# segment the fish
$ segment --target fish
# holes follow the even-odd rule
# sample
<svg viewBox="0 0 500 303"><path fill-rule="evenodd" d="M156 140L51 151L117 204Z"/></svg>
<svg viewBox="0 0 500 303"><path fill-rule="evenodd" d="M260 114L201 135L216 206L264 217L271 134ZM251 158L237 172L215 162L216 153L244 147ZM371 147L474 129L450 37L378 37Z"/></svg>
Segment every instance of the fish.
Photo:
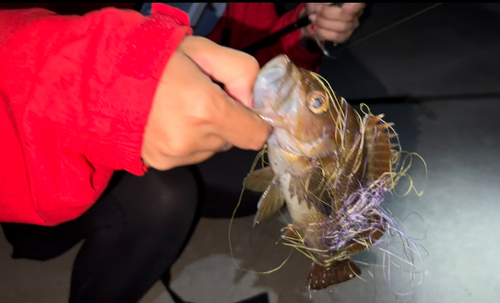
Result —
<svg viewBox="0 0 500 303"><path fill-rule="evenodd" d="M249 174L244 180L244 189L263 193L257 205L257 211L253 223L254 227L286 206L292 222L281 230L282 243L295 248L313 261L313 266L305 282L309 289L316 290L347 281L361 274L361 270L349 259L355 254L367 249L383 236L385 229L385 221L380 207L385 192L391 189L394 183L393 174L394 155L391 140L395 135L389 131L394 124L383 121L384 116L367 113L362 117L346 100L333 90L326 79L311 71L298 67L285 55L278 55L261 68L254 86L254 102L253 111L272 125L273 130L264 148L267 158L268 165Z"/></svg>

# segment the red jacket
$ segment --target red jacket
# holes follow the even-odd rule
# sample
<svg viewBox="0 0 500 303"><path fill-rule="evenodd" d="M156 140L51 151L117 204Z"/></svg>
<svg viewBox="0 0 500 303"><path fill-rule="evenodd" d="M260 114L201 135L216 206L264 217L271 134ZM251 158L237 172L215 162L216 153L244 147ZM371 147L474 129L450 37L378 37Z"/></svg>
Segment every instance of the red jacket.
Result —
<svg viewBox="0 0 500 303"><path fill-rule="evenodd" d="M108 8L81 16L62 16L43 9L13 10L0 10L0 131L1 135L0 160L0 222L18 222L45 225L54 225L76 218L86 211L99 197L106 187L114 170L125 170L137 175L144 175L145 169L141 160L141 147L143 133L158 80L171 55L185 35L192 33L187 15L166 5L153 5L153 13L149 19L134 11ZM272 3L230 3L222 20L209 38L217 42L225 25L231 28L230 47L242 48L295 21L301 6L279 18ZM299 45L300 33L296 31L281 39L279 43L255 54L261 65L280 53L287 53L298 65L317 70L321 55L309 53Z"/></svg>

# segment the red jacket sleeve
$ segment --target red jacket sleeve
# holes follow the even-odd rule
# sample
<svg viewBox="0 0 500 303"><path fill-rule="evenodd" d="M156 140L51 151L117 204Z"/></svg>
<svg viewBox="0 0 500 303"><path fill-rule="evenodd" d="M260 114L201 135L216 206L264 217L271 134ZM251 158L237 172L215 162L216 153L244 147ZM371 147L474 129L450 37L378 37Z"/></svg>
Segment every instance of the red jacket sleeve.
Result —
<svg viewBox="0 0 500 303"><path fill-rule="evenodd" d="M237 49L242 49L297 21L300 11L305 7L304 3L300 4L297 8L279 17L276 11L274 3L228 3L227 9L214 31L207 37L220 44L225 31L229 30L230 34L228 46ZM276 56L281 54L285 54L298 66L315 71L319 71L322 55L320 52L311 52L301 45L301 31L297 29L286 35L273 44L260 50L255 54L253 54L262 66Z"/></svg>
<svg viewBox="0 0 500 303"><path fill-rule="evenodd" d="M79 16L62 16L43 9L15 10L0 10L0 120L1 143L0 154L0 222L20 222L47 225L53 225L76 218L88 209L104 191L114 170L125 170L138 175L145 173L141 158L142 138L155 90L161 74L171 55L186 34L192 34L187 15L179 10L163 5L154 5L154 12L149 19L134 11L109 8Z"/></svg>

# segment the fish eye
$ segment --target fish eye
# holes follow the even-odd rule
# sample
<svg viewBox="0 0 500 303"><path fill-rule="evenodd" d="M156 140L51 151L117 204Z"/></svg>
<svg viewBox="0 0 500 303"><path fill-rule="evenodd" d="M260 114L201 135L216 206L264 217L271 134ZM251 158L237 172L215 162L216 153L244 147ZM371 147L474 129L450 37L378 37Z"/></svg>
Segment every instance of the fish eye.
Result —
<svg viewBox="0 0 500 303"><path fill-rule="evenodd" d="M310 93L307 97L307 105L310 111L315 114L319 114L323 113L327 111L329 106L328 101L325 95L319 91L315 91Z"/></svg>

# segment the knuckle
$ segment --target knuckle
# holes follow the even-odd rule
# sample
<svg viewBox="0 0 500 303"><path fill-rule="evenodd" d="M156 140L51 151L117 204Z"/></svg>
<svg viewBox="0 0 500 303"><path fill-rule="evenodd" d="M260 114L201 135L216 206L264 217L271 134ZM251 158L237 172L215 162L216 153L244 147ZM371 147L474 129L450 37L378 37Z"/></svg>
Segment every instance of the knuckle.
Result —
<svg viewBox="0 0 500 303"><path fill-rule="evenodd" d="M259 150L263 147L267 140L265 139L262 139L258 140L252 143L251 148L251 149L255 150Z"/></svg>
<svg viewBox="0 0 500 303"><path fill-rule="evenodd" d="M259 63L256 58L246 53L241 53L242 57L243 55L243 60L244 68L241 69L246 72L244 73L246 74L252 75L258 73L260 69L260 67Z"/></svg>
<svg viewBox="0 0 500 303"><path fill-rule="evenodd" d="M339 32L330 32L328 35L327 40L333 41L336 42L340 42L340 40L341 36Z"/></svg>
<svg viewBox="0 0 500 303"><path fill-rule="evenodd" d="M333 41L337 43L342 43L348 40L348 39L350 35L351 31L347 31L345 32L336 32L332 34L331 41Z"/></svg>
<svg viewBox="0 0 500 303"><path fill-rule="evenodd" d="M164 156L159 153L155 152L151 152L153 153L149 153L143 157L143 162L149 167L151 167L158 170L167 170L171 168L171 166L168 160Z"/></svg>
<svg viewBox="0 0 500 303"><path fill-rule="evenodd" d="M162 154L174 157L179 157L184 156L190 153L191 152L190 147L186 140L178 139L173 139L165 142L161 145L159 149Z"/></svg>
<svg viewBox="0 0 500 303"><path fill-rule="evenodd" d="M226 93L218 86L214 84L214 88L208 98L203 107L205 122L212 122L216 119L219 118L220 114L224 112L226 103L225 102L226 97Z"/></svg>
<svg viewBox="0 0 500 303"><path fill-rule="evenodd" d="M353 28L354 29L358 28L360 24L359 19L357 19L354 21Z"/></svg>
<svg viewBox="0 0 500 303"><path fill-rule="evenodd" d="M339 34L336 39L337 42L339 43L343 43L348 40L348 35L345 35Z"/></svg>
<svg viewBox="0 0 500 303"><path fill-rule="evenodd" d="M344 32L348 31L353 27L354 23L355 22L346 22L342 23L339 27L339 32Z"/></svg>
<svg viewBox="0 0 500 303"><path fill-rule="evenodd" d="M239 50L234 49L230 49L229 54L238 60L238 67L242 69L243 70L247 69L251 69L251 71L259 70L260 68L259 64L255 57L249 54Z"/></svg>
<svg viewBox="0 0 500 303"><path fill-rule="evenodd" d="M330 39L330 37L328 37L332 34L330 32L322 29L318 29L316 33L317 37L321 40Z"/></svg>
<svg viewBox="0 0 500 303"><path fill-rule="evenodd" d="M329 18L331 14L332 14L330 10L332 9L329 7L325 8L327 9L320 9L317 13L317 14L319 18L317 19L328 18Z"/></svg>
<svg viewBox="0 0 500 303"><path fill-rule="evenodd" d="M197 102L190 113L187 115L186 119L189 124L196 125L203 124L205 121L210 120L210 107L208 103L210 103L209 101L203 100L204 101Z"/></svg>
<svg viewBox="0 0 500 303"><path fill-rule="evenodd" d="M202 92L204 92L198 99L196 103L188 117L190 123L198 125L212 121L216 115L221 105L220 98L221 100L220 92L217 92L217 87L215 84L215 90L208 87Z"/></svg>

